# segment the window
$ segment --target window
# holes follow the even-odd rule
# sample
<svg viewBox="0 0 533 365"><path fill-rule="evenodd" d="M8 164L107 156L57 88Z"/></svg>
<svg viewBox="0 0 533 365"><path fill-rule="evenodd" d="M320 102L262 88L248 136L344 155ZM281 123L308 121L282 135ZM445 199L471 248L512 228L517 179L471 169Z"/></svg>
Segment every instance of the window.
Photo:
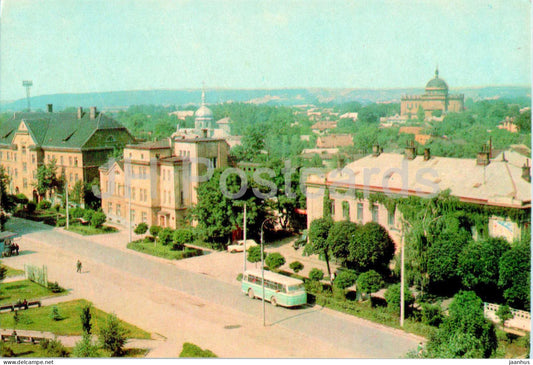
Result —
<svg viewBox="0 0 533 365"><path fill-rule="evenodd" d="M364 221L363 220L363 203L357 203L357 220L360 222Z"/></svg>
<svg viewBox="0 0 533 365"><path fill-rule="evenodd" d="M146 202L147 200L147 189L144 189L144 200L142 201Z"/></svg>
<svg viewBox="0 0 533 365"><path fill-rule="evenodd" d="M372 221L378 223L379 221L379 209L378 205L374 204L371 209L372 209Z"/></svg>
<svg viewBox="0 0 533 365"><path fill-rule="evenodd" d="M32 164L35 164L36 158L35 154L32 154L31 158L32 156Z"/></svg>
<svg viewBox="0 0 533 365"><path fill-rule="evenodd" d="M131 221L131 222L135 222L135 210L131 209L130 213Z"/></svg>
<svg viewBox="0 0 533 365"><path fill-rule="evenodd" d="M64 161L63 156L60 156L60 165L64 165Z"/></svg>
<svg viewBox="0 0 533 365"><path fill-rule="evenodd" d="M2 153L2 151L0 151L0 160L3 158Z"/></svg>
<svg viewBox="0 0 533 365"><path fill-rule="evenodd" d="M147 223L147 213L143 211L142 214L142 222Z"/></svg>
<svg viewBox="0 0 533 365"><path fill-rule="evenodd" d="M18 175L18 170L16 167L14 170L14 176L17 177Z"/></svg>
<svg viewBox="0 0 533 365"><path fill-rule="evenodd" d="M79 180L78 175L78 173L75 173L75 181L77 182Z"/></svg>
<svg viewBox="0 0 533 365"><path fill-rule="evenodd" d="M108 202L108 214L112 214L112 202Z"/></svg>
<svg viewBox="0 0 533 365"><path fill-rule="evenodd" d="M27 188L28 187L27 180L25 177L23 180L23 188Z"/></svg>
<svg viewBox="0 0 533 365"><path fill-rule="evenodd" d="M72 156L69 156L69 165L72 166L73 165Z"/></svg>
<svg viewBox="0 0 533 365"><path fill-rule="evenodd" d="M390 227L394 227L395 225L395 215L393 210L393 212L389 211L388 214L388 224Z"/></svg>
<svg viewBox="0 0 533 365"><path fill-rule="evenodd" d="M117 216L121 216L121 206L120 204L116 204L116 214Z"/></svg>
<svg viewBox="0 0 533 365"><path fill-rule="evenodd" d="M144 154L141 153L141 160L144 159Z"/></svg>
<svg viewBox="0 0 533 365"><path fill-rule="evenodd" d="M69 182L72 182L73 180L73 175L71 172L69 175Z"/></svg>
<svg viewBox="0 0 533 365"><path fill-rule="evenodd" d="M348 220L350 219L350 207L348 202L347 201L343 201L342 203L342 207L343 219Z"/></svg>
<svg viewBox="0 0 533 365"><path fill-rule="evenodd" d="M335 200L332 199L331 202L331 216L334 217L335 215Z"/></svg>
<svg viewBox="0 0 533 365"><path fill-rule="evenodd" d="M36 176L36 172L37 171L33 170L32 175L32 176L35 180Z"/></svg>
<svg viewBox="0 0 533 365"><path fill-rule="evenodd" d="M14 159L14 161L17 161L17 153L13 153Z"/></svg>
<svg viewBox="0 0 533 365"><path fill-rule="evenodd" d="M135 200L135 194L136 190L135 187L132 187L131 190L131 199L134 200Z"/></svg>
<svg viewBox="0 0 533 365"><path fill-rule="evenodd" d="M74 166L76 166L77 168L78 164L78 157L74 157Z"/></svg>
<svg viewBox="0 0 533 365"><path fill-rule="evenodd" d="M184 200L183 191L180 191L180 205L184 206L182 205L184 205Z"/></svg>
<svg viewBox="0 0 533 365"><path fill-rule="evenodd" d="M26 155L26 146L22 146L22 154L25 155Z"/></svg>
<svg viewBox="0 0 533 365"><path fill-rule="evenodd" d="M26 172L27 170L27 165L24 161L23 166L23 171Z"/></svg>

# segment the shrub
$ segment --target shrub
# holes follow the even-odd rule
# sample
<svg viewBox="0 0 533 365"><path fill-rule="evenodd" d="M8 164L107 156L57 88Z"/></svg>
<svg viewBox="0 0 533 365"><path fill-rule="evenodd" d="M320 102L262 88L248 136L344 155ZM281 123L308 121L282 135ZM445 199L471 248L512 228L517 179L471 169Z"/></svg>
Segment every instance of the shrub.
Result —
<svg viewBox="0 0 533 365"><path fill-rule="evenodd" d="M358 277L356 282L357 284L357 289L363 293L368 294L375 293L384 286L384 282L380 274L373 270L368 271L363 273Z"/></svg>
<svg viewBox="0 0 533 365"><path fill-rule="evenodd" d="M109 314L104 325L100 328L99 333L99 340L102 347L106 350L110 351L112 357L122 356L124 352L123 347L127 341L127 332L120 324L118 318L113 314Z"/></svg>
<svg viewBox="0 0 533 365"><path fill-rule="evenodd" d="M438 327L442 322L444 318L441 308L439 304L433 305L426 303L421 303L421 312L422 316L421 318L422 322L428 325Z"/></svg>
<svg viewBox="0 0 533 365"><path fill-rule="evenodd" d="M237 281L241 282L243 277L243 274L241 273L239 273L236 278Z"/></svg>
<svg viewBox="0 0 533 365"><path fill-rule="evenodd" d="M42 222L45 224L55 226L56 224L56 218L52 216L46 216L42 218Z"/></svg>
<svg viewBox="0 0 533 365"><path fill-rule="evenodd" d="M50 208L51 206L51 202L47 200L42 200L42 201L38 203L37 208L40 210L46 210Z"/></svg>
<svg viewBox="0 0 533 365"><path fill-rule="evenodd" d="M91 304L88 304L81 307L80 320L82 324L82 329L84 333L90 335L92 330L92 325L91 321L92 317L91 310Z"/></svg>
<svg viewBox="0 0 533 365"><path fill-rule="evenodd" d="M58 227L62 227L66 226L66 218L59 218L58 220L57 218L56 225Z"/></svg>
<svg viewBox="0 0 533 365"><path fill-rule="evenodd" d="M56 211L56 212L60 212L59 211L61 207L61 205L59 204L55 204L52 209Z"/></svg>
<svg viewBox="0 0 533 365"><path fill-rule="evenodd" d="M74 207L76 208L69 209L69 216L72 218L82 218L84 215L85 210L79 207Z"/></svg>
<svg viewBox="0 0 533 365"><path fill-rule="evenodd" d="M91 222L92 218L96 212L92 210L88 209L87 209L83 211L83 219L89 222Z"/></svg>
<svg viewBox="0 0 533 365"><path fill-rule="evenodd" d="M160 231L158 235L158 241L163 245L168 245L172 240L173 231L169 228L165 228L161 230Z"/></svg>
<svg viewBox="0 0 533 365"><path fill-rule="evenodd" d="M63 318L60 314L57 306L53 306L50 314L50 318L55 321L59 321L63 319Z"/></svg>
<svg viewBox="0 0 533 365"><path fill-rule="evenodd" d="M276 270L280 267L285 264L285 259L281 254L277 252L273 252L268 254L265 260L265 264L272 270Z"/></svg>
<svg viewBox="0 0 533 365"><path fill-rule="evenodd" d="M296 273L297 273L303 269L304 267L304 266L301 262L297 261L293 261L295 262L290 263L289 267Z"/></svg>
<svg viewBox="0 0 533 365"><path fill-rule="evenodd" d="M31 201L26 204L26 211L31 214L32 213L34 212L36 208L36 204L32 201Z"/></svg>
<svg viewBox="0 0 533 365"><path fill-rule="evenodd" d="M398 284L394 284L389 287L386 291L384 295L388 308L397 313L400 313L400 305L401 295L400 297L401 287L399 283ZM408 309L414 302L414 298L412 294L406 285L404 288L404 300L405 308Z"/></svg>
<svg viewBox="0 0 533 365"><path fill-rule="evenodd" d="M324 273L322 270L315 268L314 268L310 270L309 275L309 279L315 281L321 281L324 277Z"/></svg>
<svg viewBox="0 0 533 365"><path fill-rule="evenodd" d="M56 281L54 282L48 282L48 289L52 291L54 293L59 293L64 291L65 289L59 286L58 282Z"/></svg>
<svg viewBox="0 0 533 365"><path fill-rule="evenodd" d="M184 244L189 243L191 243L194 239L194 235L191 229L179 229L173 232L173 241L174 247L182 247L177 249L183 249Z"/></svg>
<svg viewBox="0 0 533 365"><path fill-rule="evenodd" d="M153 242L155 242L155 237L151 236L147 236L144 238L144 242L148 243Z"/></svg>
<svg viewBox="0 0 533 365"><path fill-rule="evenodd" d="M353 270L347 269L339 272L336 276L333 283L335 287L342 289L348 288L349 287L356 283L357 277L357 272Z"/></svg>
<svg viewBox="0 0 533 365"><path fill-rule="evenodd" d="M106 215L102 212L95 212L92 216L91 220L90 222L92 227L97 228L99 228L105 223L106 219Z"/></svg>
<svg viewBox="0 0 533 365"><path fill-rule="evenodd" d="M24 194L20 193L16 195L15 196L15 201L20 204L24 205L28 203L29 201L29 200Z"/></svg>
<svg viewBox="0 0 533 365"><path fill-rule="evenodd" d="M145 234L148 229L148 225L146 223L142 222L137 225L134 230L134 233L140 235Z"/></svg>
<svg viewBox="0 0 533 365"><path fill-rule="evenodd" d="M204 350L199 347L196 345L189 343L184 343L183 346L182 350L179 356L179 357L186 358L210 358L217 357L214 353L209 350Z"/></svg>
<svg viewBox="0 0 533 365"><path fill-rule="evenodd" d="M161 227L154 225L152 226L151 226L149 230L150 234L154 237L157 237L160 231L161 231Z"/></svg>
<svg viewBox="0 0 533 365"><path fill-rule="evenodd" d="M41 349L42 348L47 356L48 357L69 357L69 353L68 351L62 344L58 339L48 340L50 339L45 339L40 342Z"/></svg>
<svg viewBox="0 0 533 365"><path fill-rule="evenodd" d="M78 358L88 358L101 357L98 350L98 346L92 342L90 335L86 333L84 333L81 340L77 342L73 350L73 355Z"/></svg>
<svg viewBox="0 0 533 365"><path fill-rule="evenodd" d="M247 259L249 262L254 263L261 261L261 246L257 245L259 246L253 246L249 248L248 247L247 253L248 251Z"/></svg>

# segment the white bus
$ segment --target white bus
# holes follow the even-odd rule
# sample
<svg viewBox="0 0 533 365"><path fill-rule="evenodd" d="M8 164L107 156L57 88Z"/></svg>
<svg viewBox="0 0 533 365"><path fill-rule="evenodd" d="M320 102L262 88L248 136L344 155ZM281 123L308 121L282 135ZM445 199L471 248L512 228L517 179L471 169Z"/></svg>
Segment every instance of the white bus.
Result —
<svg viewBox="0 0 533 365"><path fill-rule="evenodd" d="M275 306L279 305L287 307L299 306L307 303L307 295L302 280L297 279L282 275L269 271L264 271L265 287L265 299ZM243 293L247 295L251 298L262 298L263 293L262 288L262 279L261 270L248 270L243 273L241 286Z"/></svg>

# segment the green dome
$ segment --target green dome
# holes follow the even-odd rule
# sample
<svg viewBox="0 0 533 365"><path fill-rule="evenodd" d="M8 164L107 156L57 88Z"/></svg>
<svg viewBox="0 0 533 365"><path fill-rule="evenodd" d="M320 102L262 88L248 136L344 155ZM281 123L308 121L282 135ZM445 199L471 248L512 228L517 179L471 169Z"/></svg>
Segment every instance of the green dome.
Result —
<svg viewBox="0 0 533 365"><path fill-rule="evenodd" d="M448 90L448 86L444 80L439 78L438 75L438 68L435 72L435 77L429 81L426 85L426 91L431 91L429 90L435 91L439 90L446 91Z"/></svg>

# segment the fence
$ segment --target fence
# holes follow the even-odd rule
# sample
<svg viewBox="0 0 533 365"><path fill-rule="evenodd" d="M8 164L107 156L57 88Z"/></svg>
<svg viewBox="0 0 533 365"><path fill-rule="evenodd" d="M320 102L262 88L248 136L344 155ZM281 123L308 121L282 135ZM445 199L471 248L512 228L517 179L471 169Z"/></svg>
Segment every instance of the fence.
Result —
<svg viewBox="0 0 533 365"><path fill-rule="evenodd" d="M27 279L47 288L48 286L47 267L43 265L42 267L32 266L34 265L25 264L24 267L25 275Z"/></svg>
<svg viewBox="0 0 533 365"><path fill-rule="evenodd" d="M505 326L524 330L530 332L531 326L531 314L525 311L513 309L511 307L511 313L513 314L513 318L506 321ZM490 303L484 303L484 314L486 318L494 322L501 322L496 314L501 305Z"/></svg>

